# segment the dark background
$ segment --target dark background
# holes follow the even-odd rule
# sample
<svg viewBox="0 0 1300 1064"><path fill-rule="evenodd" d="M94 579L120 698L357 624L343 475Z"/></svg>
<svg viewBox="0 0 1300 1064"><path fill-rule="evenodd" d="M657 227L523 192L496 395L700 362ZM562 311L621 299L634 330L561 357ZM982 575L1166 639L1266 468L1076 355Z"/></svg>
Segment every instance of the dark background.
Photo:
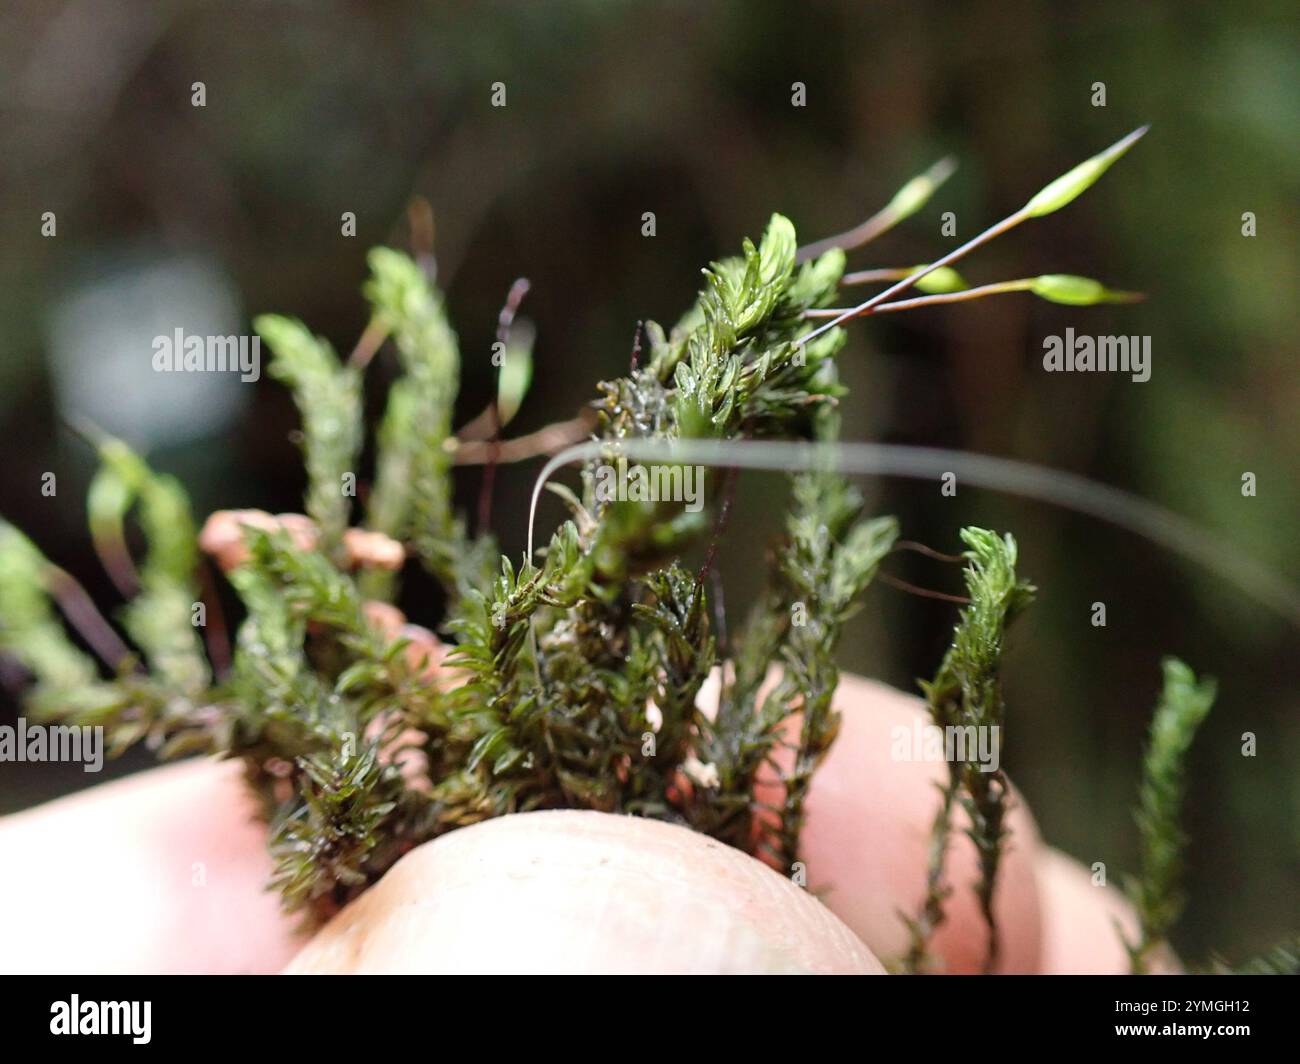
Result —
<svg viewBox="0 0 1300 1064"><path fill-rule="evenodd" d="M503 294L519 274L533 281L524 312L538 325L535 386L511 433L572 415L601 379L624 373L636 320L672 323L693 297L701 266L758 234L773 209L790 215L805 241L847 228L878 208L907 177L949 152L962 167L924 212L851 260L853 268L920 263L953 246L939 231L941 211L955 210L961 240L1015 208L1046 181L1145 121L1152 133L1101 182L1067 210L1014 232L961 266L971 282L1068 271L1151 294L1144 305L1074 309L1013 296L852 325L843 363L846 438L934 444L1031 460L1119 485L1185 514L1293 582L1300 487L1300 378L1295 365L1300 64L1293 4L967 3L289 3L84 3L7 3L0 17L0 449L0 507L111 611L118 605L91 552L82 505L91 456L59 418L88 413L187 481L200 516L218 507L301 508L293 407L279 387L150 374L148 338L185 322L196 332L248 332L251 315L272 309L301 317L346 353L364 326L364 251L374 243L406 241L405 206L417 194L435 207L439 271L465 358L460 422L480 411L493 389L490 347ZM1130 808L1161 655L1174 652L1221 681L1221 696L1190 758L1191 906L1176 942L1189 958L1252 953L1300 925L1300 633L1227 584L1145 541L1082 516L969 489L942 500L933 484L868 483L874 509L899 514L906 536L951 551L963 523L1013 530L1042 598L1016 630L1007 663L1008 763L1049 840L1115 878L1136 859ZM954 621L953 607L877 585L843 645L843 665L905 687L934 669ZM721 559L731 617L744 614L783 505L780 477L747 478ZM1041 338L1066 329L1152 336L1153 379L1043 373ZM0 765L0 811L20 808L97 779L71 766ZM498 476L494 522L509 553L520 553L534 464ZM891 572L923 585L958 591L956 570L907 555L890 559ZM435 625L438 606L414 583L403 602L416 620ZM377 412L393 367L387 353L370 369L369 404ZM472 510L478 473L462 469L457 491ZM57 212L58 237L41 238L41 212ZM1090 626L1092 602L1108 604L1108 627ZM358 236L340 236L341 212L356 212ZM1258 497L1241 497L1242 472L1258 475ZM508 107L489 106L494 81L506 83ZM1240 756L1244 731L1258 735L1258 757ZM57 498L40 496L45 471L58 474ZM1258 236L1241 236L1242 212L1256 212ZM192 82L206 83L207 107L191 107ZM641 237L642 212L656 212L657 236ZM807 107L790 106L794 81L807 84ZM1093 83L1105 82L1107 106L1092 106ZM150 763L132 753L115 772Z"/></svg>

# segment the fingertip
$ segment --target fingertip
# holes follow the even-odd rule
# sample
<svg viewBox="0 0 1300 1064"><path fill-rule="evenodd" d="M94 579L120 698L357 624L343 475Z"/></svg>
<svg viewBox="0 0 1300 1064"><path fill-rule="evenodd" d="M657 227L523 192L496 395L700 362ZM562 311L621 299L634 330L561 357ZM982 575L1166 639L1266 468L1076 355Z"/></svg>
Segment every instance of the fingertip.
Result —
<svg viewBox="0 0 1300 1064"><path fill-rule="evenodd" d="M843 717L839 736L812 780L801 846L811 889L823 893L828 906L882 959L904 955L910 940L902 917L918 914L924 900L932 825L941 805L941 786L947 779L946 763L897 756L899 730L909 735L930 720L921 700L883 684L845 673L837 690L835 705ZM1007 819L1007 838L993 899L999 933L999 973L1022 973L1038 970L1041 920L1035 864L1039 843L1038 830L1023 798L1013 789ZM979 878L977 851L965 832L966 816L958 809L950 835L944 876L952 889L945 905L945 920L929 943L939 970L953 974L982 972L988 948L988 934L973 888Z"/></svg>
<svg viewBox="0 0 1300 1064"><path fill-rule="evenodd" d="M1036 866L1043 916L1041 971L1045 974L1120 975L1130 972L1130 963L1124 940L1135 941L1138 927L1137 915L1123 894L1105 881L1104 869L1092 870L1060 851L1044 846L1039 850ZM1159 952L1152 968L1158 974L1175 974L1181 971L1181 964L1171 950L1166 949Z"/></svg>
<svg viewBox="0 0 1300 1064"><path fill-rule="evenodd" d="M265 892L271 869L266 847L266 827L258 822L237 763L196 759L142 772L15 814L0 821L0 865L14 871L0 879L0 903L6 910L62 913L60 920L14 921L3 954L3 968L21 972L204 973L268 972L277 970L301 943L274 896Z"/></svg>
<svg viewBox="0 0 1300 1064"><path fill-rule="evenodd" d="M326 925L285 970L292 974L367 973L547 973L594 974L767 973L882 974L884 969L861 941L811 895L748 855L683 827L653 820L586 811L556 811L513 814L454 831L408 853L384 878Z"/></svg>

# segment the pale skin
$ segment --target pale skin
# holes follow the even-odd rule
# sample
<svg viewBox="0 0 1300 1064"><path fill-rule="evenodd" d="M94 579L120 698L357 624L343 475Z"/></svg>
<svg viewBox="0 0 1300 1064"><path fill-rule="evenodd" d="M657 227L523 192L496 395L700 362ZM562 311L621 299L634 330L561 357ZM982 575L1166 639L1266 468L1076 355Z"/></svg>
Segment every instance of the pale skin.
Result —
<svg viewBox="0 0 1300 1064"><path fill-rule="evenodd" d="M265 888L270 872L264 833L234 762L193 760L137 774L0 820L0 907L23 917L10 924L0 969L15 972L275 972L283 969L307 942ZM892 760L889 731L925 712L920 700L858 677L844 676L835 701L845 720L838 741L814 781L803 840L807 884L840 920L803 923L806 901L763 879L768 916L756 915L759 939L768 926L800 939L794 954L769 957L772 970L871 970L904 951L907 937L896 912L914 912L923 897L926 843L944 765ZM1016 795L1011 838L995 904L1001 927L1001 971L1121 973L1128 967L1113 921L1132 930L1133 915L1114 887L1093 885L1088 869L1043 845L1023 800ZM414 859L389 889L401 908L415 896L425 910L468 904L437 854L458 852L456 868L481 867L487 877L528 840L530 866L567 862L578 844L608 853L612 872L644 881L645 851L662 843L630 821L601 818L595 844L588 813L551 813L544 833L492 830ZM672 946L625 928L615 944L600 941L586 913L609 913L608 886L584 875L563 883L563 911L518 926L513 939L441 958L442 967L544 971L569 917L587 952L551 966L670 970L678 963ZM672 881L689 899L652 925L673 942L695 942L737 898L730 853L719 854L713 841L685 835L664 843L683 870ZM954 889L946 922L931 944L948 971L978 971L988 939L969 888L975 864L969 841L955 836L947 867ZM716 970L749 970L762 952L749 933L718 937ZM392 934L379 963L392 970L419 970L425 958L411 953L438 947ZM528 928L545 923L549 940L527 942ZM845 926L854 936L846 955Z"/></svg>

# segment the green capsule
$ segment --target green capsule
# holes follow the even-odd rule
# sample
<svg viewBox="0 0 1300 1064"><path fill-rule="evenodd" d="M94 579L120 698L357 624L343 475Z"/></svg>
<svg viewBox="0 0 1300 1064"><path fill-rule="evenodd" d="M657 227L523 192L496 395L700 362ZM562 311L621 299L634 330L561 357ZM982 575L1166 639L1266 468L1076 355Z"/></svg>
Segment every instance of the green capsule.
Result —
<svg viewBox="0 0 1300 1064"><path fill-rule="evenodd" d="M905 219L923 207L933 194L951 176L957 165L951 157L946 157L933 165L924 173L913 178L903 185L890 201L886 209L898 221Z"/></svg>
<svg viewBox="0 0 1300 1064"><path fill-rule="evenodd" d="M1136 293L1109 290L1096 280L1080 276L1063 274L1054 274L1035 277L1030 286L1030 291L1041 298L1059 304L1082 306L1119 302L1132 302L1142 297Z"/></svg>
<svg viewBox="0 0 1300 1064"><path fill-rule="evenodd" d="M955 270L949 267L941 267L918 279L913 286L918 290L927 294L945 294L964 290L969 287L962 276ZM914 271L924 269L924 266L919 266Z"/></svg>
<svg viewBox="0 0 1300 1064"><path fill-rule="evenodd" d="M1023 209L1029 217L1040 217L1056 211L1067 205L1098 180L1105 171L1148 131L1149 127L1145 125L1132 132L1110 147L1078 165L1046 186L1028 201Z"/></svg>

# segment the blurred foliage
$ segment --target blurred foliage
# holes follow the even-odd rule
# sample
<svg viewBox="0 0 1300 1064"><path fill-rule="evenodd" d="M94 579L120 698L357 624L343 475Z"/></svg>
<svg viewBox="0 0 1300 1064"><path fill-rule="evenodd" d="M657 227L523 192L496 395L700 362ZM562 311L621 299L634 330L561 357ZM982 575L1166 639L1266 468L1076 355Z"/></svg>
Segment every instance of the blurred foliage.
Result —
<svg viewBox="0 0 1300 1064"><path fill-rule="evenodd" d="M597 381L625 373L635 322L688 305L697 284L681 266L711 260L779 208L807 235L838 232L875 210L908 174L951 152L962 166L933 201L848 268L924 262L941 248L940 214L955 211L959 240L1019 206L1021 195L1141 122L1153 123L1123 182L1105 181L1070 208L981 252L962 267L970 285L1055 270L1149 293L1144 305L1089 308L1089 332L1152 335L1153 380L1042 374L1041 338L1079 324L1075 309L1012 296L852 326L840 365L854 400L843 408L844 438L941 444L1031 459L1127 487L1193 517L1294 579L1300 472L1300 374L1296 373L1300 79L1294 6L1279 1L1204 8L1175 3L926 2L473 4L45 3L21 0L0 11L1 184L0 424L2 508L102 602L112 601L79 519L93 460L61 429L46 362L50 310L105 250L143 248L216 257L243 295L247 315L287 306L346 352L368 321L354 298L370 245L405 242L404 210L413 193L435 206L440 281L459 313L463 382L457 424L481 410L497 387L490 352L503 296L520 273L533 282L525 309L538 328L531 396L512 427L522 432L571 414ZM1128 535L1073 515L969 491L945 500L926 485L869 484L873 511L897 513L910 536L949 550L962 524L1013 529L1042 595L1006 660L1007 764L1049 839L1083 860L1135 868L1139 839L1128 815L1159 656L1173 652L1219 678L1219 699L1190 756L1188 911L1174 945L1196 956L1224 943L1262 950L1300 920L1300 741L1297 634L1224 585ZM153 457L192 487L199 515L222 505L290 509L303 490L292 406L277 388L256 385L237 431ZM878 587L846 631L839 663L908 686L931 670L952 628L952 608ZM779 528L780 477L744 481L731 524L744 530L721 559L727 602L738 615L760 594L758 544ZM494 523L509 554L520 551L531 467L498 472ZM6 765L0 807L15 808L86 780ZM956 575L929 560L907 557L887 563L896 577L954 591ZM433 582L409 585L404 607L436 617ZM479 474L459 470L457 498L473 500ZM40 475L58 471L59 500L40 496ZM59 237L41 238L40 214L56 211ZM508 107L490 107L492 82L507 84ZM341 212L357 213L357 237L340 236ZM1258 475L1258 497L1241 497L1242 472ZM1094 601L1108 604L1108 627L1089 624ZM190 85L206 82L207 107L190 106ZM1241 236L1242 212L1257 215L1258 236ZM791 107L793 82L806 83L807 107ZM656 212L657 236L641 237L643 212ZM1258 756L1240 756L1245 731L1258 736ZM1097 81L1106 83L1107 106L1090 104Z"/></svg>

